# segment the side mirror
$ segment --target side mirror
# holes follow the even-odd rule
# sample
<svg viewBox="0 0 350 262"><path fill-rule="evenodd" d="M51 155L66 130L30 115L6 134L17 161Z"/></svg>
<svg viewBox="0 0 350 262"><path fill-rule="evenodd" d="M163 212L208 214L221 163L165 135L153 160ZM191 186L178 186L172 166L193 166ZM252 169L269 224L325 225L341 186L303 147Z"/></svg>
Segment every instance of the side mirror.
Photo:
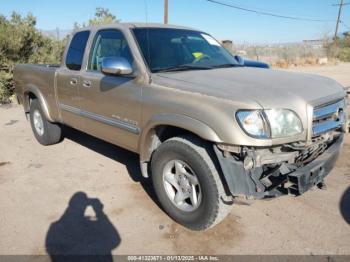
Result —
<svg viewBox="0 0 350 262"><path fill-rule="evenodd" d="M234 57L237 61L239 64L239 65L244 66L245 62L244 63L244 58L240 57L242 56L236 55Z"/></svg>
<svg viewBox="0 0 350 262"><path fill-rule="evenodd" d="M101 69L102 73L106 74L107 75L129 75L133 73L133 70L131 65L128 60L122 57L106 57L102 59Z"/></svg>

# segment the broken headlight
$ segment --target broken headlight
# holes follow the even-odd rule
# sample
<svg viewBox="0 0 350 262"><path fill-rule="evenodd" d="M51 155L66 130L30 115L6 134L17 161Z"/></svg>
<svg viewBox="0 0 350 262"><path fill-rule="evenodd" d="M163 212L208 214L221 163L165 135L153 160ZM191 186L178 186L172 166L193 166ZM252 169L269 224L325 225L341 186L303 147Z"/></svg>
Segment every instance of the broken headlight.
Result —
<svg viewBox="0 0 350 262"><path fill-rule="evenodd" d="M293 136L302 133L303 129L301 121L299 117L293 111L285 109L273 109L269 110L246 110L237 112L236 116L237 120L245 132L249 135L253 137L262 139L271 138L281 138Z"/></svg>
<svg viewBox="0 0 350 262"><path fill-rule="evenodd" d="M292 136L302 133L303 129L301 121L299 117L293 111L284 109L273 109L271 110L266 110L265 112L267 116L271 130L271 137L274 138L280 138Z"/></svg>
<svg viewBox="0 0 350 262"><path fill-rule="evenodd" d="M249 135L253 137L262 139L265 138L269 138L269 132L267 126L267 124L263 115L263 111L257 110L248 110L246 111L241 111L237 112L236 117L240 125L245 132Z"/></svg>

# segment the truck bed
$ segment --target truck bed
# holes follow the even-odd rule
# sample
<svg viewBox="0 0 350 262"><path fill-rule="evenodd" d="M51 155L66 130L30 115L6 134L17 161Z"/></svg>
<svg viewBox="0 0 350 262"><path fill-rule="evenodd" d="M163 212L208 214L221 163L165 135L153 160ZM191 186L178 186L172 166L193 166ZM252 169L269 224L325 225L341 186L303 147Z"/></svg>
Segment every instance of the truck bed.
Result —
<svg viewBox="0 0 350 262"><path fill-rule="evenodd" d="M14 73L15 87L17 98L19 103L24 105L26 111L29 111L29 106L27 109L27 101L24 101L25 94L29 92L35 93L36 90L40 90L40 92L48 105L56 105L55 90L55 78L56 72L60 67L59 65L49 64L25 64L27 65L20 64L15 67ZM50 108L53 110L53 114L57 116L58 113L56 108Z"/></svg>

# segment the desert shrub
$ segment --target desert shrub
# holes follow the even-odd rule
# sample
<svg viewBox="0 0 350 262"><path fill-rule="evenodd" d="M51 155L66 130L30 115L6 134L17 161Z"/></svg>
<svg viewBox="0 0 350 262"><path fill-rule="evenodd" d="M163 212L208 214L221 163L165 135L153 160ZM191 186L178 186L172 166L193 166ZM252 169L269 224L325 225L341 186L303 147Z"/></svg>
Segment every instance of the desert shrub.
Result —
<svg viewBox="0 0 350 262"><path fill-rule="evenodd" d="M10 97L13 93L13 71L16 64L23 63L59 63L64 47L64 41L59 41L43 35L40 31L35 28L36 22L36 18L30 14L24 17L14 12L10 18L0 15L0 103L8 103Z"/></svg>
<svg viewBox="0 0 350 262"><path fill-rule="evenodd" d="M341 48L339 52L338 57L341 61L348 62L350 62L350 47L344 47L346 48Z"/></svg>
<svg viewBox="0 0 350 262"><path fill-rule="evenodd" d="M277 60L274 64L273 62L273 67L282 68L288 68L290 66L290 62L288 60L284 59L281 59Z"/></svg>
<svg viewBox="0 0 350 262"><path fill-rule="evenodd" d="M10 97L12 93L12 74L4 71L0 71L0 103L7 103L10 101Z"/></svg>
<svg viewBox="0 0 350 262"><path fill-rule="evenodd" d="M313 57L306 57L305 60L305 64L308 65L316 65L317 63L317 58Z"/></svg>
<svg viewBox="0 0 350 262"><path fill-rule="evenodd" d="M23 17L14 11L9 19L0 14L0 103L8 103L13 92L13 71L16 64L27 63L44 64L56 64L60 63L64 48L68 38L60 40L45 36L35 27L36 23L36 19L33 15L29 14L25 17ZM88 21L88 25L94 25L115 23L120 21L107 9L101 8L96 8L95 17ZM76 23L74 27L77 28L82 27Z"/></svg>
<svg viewBox="0 0 350 262"><path fill-rule="evenodd" d="M344 36L338 38L333 41L327 41L325 45L326 51L327 49L327 54L329 58L334 58L344 62L350 62L350 33L348 32L347 32L342 35Z"/></svg>

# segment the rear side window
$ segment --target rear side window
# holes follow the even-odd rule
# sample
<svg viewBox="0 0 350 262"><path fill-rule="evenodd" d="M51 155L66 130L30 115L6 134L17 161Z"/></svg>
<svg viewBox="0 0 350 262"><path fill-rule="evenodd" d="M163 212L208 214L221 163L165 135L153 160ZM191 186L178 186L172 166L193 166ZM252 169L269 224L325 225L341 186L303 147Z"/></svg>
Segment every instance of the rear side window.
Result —
<svg viewBox="0 0 350 262"><path fill-rule="evenodd" d="M66 65L70 70L74 70L77 71L81 70L82 64L83 59L85 50L90 33L89 31L83 31L75 34L71 42L67 53L66 60Z"/></svg>

